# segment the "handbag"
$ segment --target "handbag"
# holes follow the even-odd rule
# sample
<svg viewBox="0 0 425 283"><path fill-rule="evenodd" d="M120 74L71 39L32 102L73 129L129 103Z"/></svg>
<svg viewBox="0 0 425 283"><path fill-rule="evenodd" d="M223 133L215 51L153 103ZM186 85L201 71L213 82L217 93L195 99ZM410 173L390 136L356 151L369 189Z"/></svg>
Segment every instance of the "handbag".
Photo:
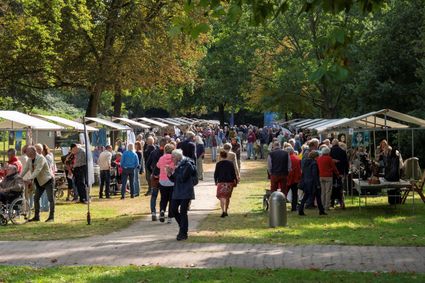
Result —
<svg viewBox="0 0 425 283"><path fill-rule="evenodd" d="M150 178L151 183L151 187L154 188L158 188L159 186L159 178L158 176L154 176L153 173Z"/></svg>

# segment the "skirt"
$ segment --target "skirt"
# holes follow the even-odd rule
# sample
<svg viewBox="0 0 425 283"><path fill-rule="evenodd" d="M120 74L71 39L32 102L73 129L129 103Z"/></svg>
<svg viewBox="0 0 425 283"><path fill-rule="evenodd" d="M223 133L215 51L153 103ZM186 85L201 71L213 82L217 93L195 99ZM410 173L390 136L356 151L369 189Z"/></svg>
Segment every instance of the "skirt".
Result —
<svg viewBox="0 0 425 283"><path fill-rule="evenodd" d="M234 186L234 183L218 183L216 197L219 199L225 198L226 199L230 199L231 197Z"/></svg>

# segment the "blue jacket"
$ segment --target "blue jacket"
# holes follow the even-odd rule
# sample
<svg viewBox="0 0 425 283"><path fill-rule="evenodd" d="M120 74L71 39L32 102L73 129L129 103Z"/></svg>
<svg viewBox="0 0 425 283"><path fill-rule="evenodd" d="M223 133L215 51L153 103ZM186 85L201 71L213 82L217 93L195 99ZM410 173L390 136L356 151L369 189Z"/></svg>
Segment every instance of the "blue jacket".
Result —
<svg viewBox="0 0 425 283"><path fill-rule="evenodd" d="M120 163L122 168L125 169L131 168L134 169L138 167L139 163L139 159L136 153L132 151L126 150L122 155L121 161Z"/></svg>
<svg viewBox="0 0 425 283"><path fill-rule="evenodd" d="M192 182L192 176L197 175L197 170L194 161L189 158L184 157L180 162L175 169L174 173L168 178L174 183L174 187L172 197L172 199L195 199L193 180Z"/></svg>

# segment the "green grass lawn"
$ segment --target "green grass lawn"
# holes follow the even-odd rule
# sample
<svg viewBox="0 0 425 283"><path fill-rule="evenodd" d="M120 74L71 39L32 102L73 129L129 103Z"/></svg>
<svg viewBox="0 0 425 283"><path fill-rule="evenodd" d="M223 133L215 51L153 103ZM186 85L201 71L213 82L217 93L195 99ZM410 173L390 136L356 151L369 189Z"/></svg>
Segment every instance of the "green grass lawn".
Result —
<svg viewBox="0 0 425 283"><path fill-rule="evenodd" d="M346 200L347 210L336 209L330 211L328 216L318 216L318 210L306 210L307 217L301 217L293 212L288 212L288 227L268 228L268 214L262 211L262 197L267 184L265 177L265 164L258 161L244 162L242 167L247 169L243 175L241 183L234 191L230 204L229 217L222 219L218 213L209 215L201 224L199 232L191 234L190 240L196 242L262 243L303 245L304 244L332 244L355 245L412 246L425 246L425 206L417 196L414 212L411 204L392 206L388 205L386 197L368 198L368 205L359 211L357 198Z"/></svg>
<svg viewBox="0 0 425 283"><path fill-rule="evenodd" d="M98 200L98 188L94 188L90 194L94 197L91 203L91 225L87 225L87 205L71 203L71 202L60 201L56 204L55 223L46 223L42 222L49 216L47 212L41 212L41 222L35 223L28 223L21 225L14 225L10 223L6 226L0 226L0 240L51 240L86 237L96 235L102 235L125 228L144 215L150 212L149 203L150 197L142 196L134 199L128 198L120 201L119 196L115 196L108 200L104 199ZM143 193L147 188L143 188Z"/></svg>
<svg viewBox="0 0 425 283"><path fill-rule="evenodd" d="M4 266L0 268L0 282L93 282L184 282L299 282L372 282L376 283L383 282L424 282L425 278L425 274L387 273L357 273L334 271L302 270L293 270L285 269L269 270L239 269L235 268L217 269L179 269L152 267L137 267L133 266L125 267L60 267L40 269L25 267L18 267Z"/></svg>

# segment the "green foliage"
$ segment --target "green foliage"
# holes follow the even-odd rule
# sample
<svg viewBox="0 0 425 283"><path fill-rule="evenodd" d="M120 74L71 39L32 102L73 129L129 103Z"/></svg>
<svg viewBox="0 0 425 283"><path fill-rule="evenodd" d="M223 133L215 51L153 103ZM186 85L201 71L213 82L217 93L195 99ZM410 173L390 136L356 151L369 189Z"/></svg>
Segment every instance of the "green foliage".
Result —
<svg viewBox="0 0 425 283"><path fill-rule="evenodd" d="M355 58L353 68L355 75L349 87L352 92L352 103L355 107L357 113L375 110L381 108L392 108L402 112L409 112L419 107L423 101L423 90L420 85L424 82L423 71L423 63L424 45L421 39L424 24L425 16L422 0L414 0L412 1L394 1L387 11L374 17L374 26L362 35L358 49L353 51Z"/></svg>

